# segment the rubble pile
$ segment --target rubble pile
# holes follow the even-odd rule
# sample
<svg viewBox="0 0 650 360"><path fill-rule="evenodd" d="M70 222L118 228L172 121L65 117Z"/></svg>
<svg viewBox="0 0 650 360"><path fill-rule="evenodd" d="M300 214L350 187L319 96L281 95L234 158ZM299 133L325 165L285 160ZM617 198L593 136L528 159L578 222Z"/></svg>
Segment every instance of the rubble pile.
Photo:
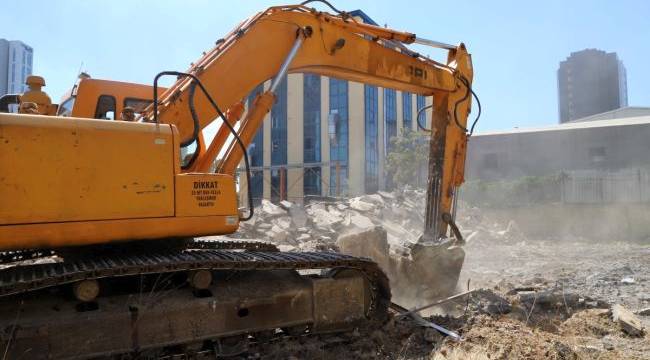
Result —
<svg viewBox="0 0 650 360"><path fill-rule="evenodd" d="M267 240L276 244L281 251L335 251L357 256L369 257L378 263L391 279L394 298L402 304L414 306L440 296L436 291L444 291L430 285L440 283L441 274L434 274L431 265L438 255L436 246L448 247L452 242L427 246L431 243L420 239L424 228L425 191L421 190L404 189L396 192L379 192L352 198L327 201L314 201L304 205L283 200L276 204L264 199L255 210L255 214L251 220L241 224L239 233L232 235L239 238ZM488 219L477 208L469 208L458 215L459 227L466 238L475 244L486 241L512 242L521 240L524 236L514 223L504 224ZM455 278L449 277L449 281L455 283Z"/></svg>
<svg viewBox="0 0 650 360"><path fill-rule="evenodd" d="M417 243L424 227L425 192L421 190L406 189L393 192L383 192L335 201L316 201L303 205L285 200L275 204L267 200L262 200L261 205L256 208L252 219L241 224L240 231L233 237L267 240L281 246L285 251L298 250L308 251L319 250L338 250L337 240L346 234L371 229L378 226L385 230L390 253L403 254L413 244ZM495 241L503 243L524 241L526 237L514 221L504 223L488 217L480 209L461 205L457 220L459 227L468 244L474 241L489 242Z"/></svg>
<svg viewBox="0 0 650 360"><path fill-rule="evenodd" d="M315 201L304 206L287 201L281 201L277 205L265 200L255 210L255 215L250 221L242 223L236 237L263 239L271 241L287 250L301 250L305 251L322 250L338 250L336 242L340 236L361 230L367 230L379 225L386 231L387 240L391 248L402 247L406 244L416 242L423 227L424 195L422 191L409 190L398 193L380 192L344 200L334 201Z"/></svg>

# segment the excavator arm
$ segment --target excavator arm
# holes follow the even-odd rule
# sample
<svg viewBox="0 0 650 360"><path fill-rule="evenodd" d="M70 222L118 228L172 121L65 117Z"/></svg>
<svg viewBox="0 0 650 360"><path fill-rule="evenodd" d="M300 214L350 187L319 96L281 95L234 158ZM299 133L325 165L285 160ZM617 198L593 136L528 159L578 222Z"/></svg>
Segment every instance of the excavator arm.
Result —
<svg viewBox="0 0 650 360"><path fill-rule="evenodd" d="M272 7L246 20L191 66L187 72L193 77L181 77L161 95L157 102L157 112L154 118L154 106L144 115L150 120L175 125L179 131L182 144L200 142L199 151L188 171L206 171L218 154L225 154L220 161L217 173L233 174L245 154L242 148L249 145L275 101L275 88L286 73L310 72L433 97L434 111L432 111L428 194L425 236L436 239L446 233L455 190L462 182L467 139L466 130L470 103L469 94L473 74L470 56L463 44L452 46L421 39L413 34L361 23L345 13L333 15L300 5ZM416 42L442 48L448 51L446 64L438 63L409 50L404 45ZM255 99L254 105L236 127L236 123L243 112L243 100L254 87L269 79L273 79L269 88ZM207 150L199 136L200 130L217 119L222 122L216 138ZM223 118L236 130L240 144L231 136ZM194 79L198 79L210 96L196 90L196 84Z"/></svg>

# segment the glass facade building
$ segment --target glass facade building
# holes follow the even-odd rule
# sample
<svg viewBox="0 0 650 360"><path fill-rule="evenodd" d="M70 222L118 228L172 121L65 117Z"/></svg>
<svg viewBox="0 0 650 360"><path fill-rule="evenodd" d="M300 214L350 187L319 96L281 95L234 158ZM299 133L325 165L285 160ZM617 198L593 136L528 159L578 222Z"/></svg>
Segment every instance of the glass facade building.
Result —
<svg viewBox="0 0 650 360"><path fill-rule="evenodd" d="M303 78L303 161L305 165L303 176L303 191L304 195L322 195L321 180L321 166L311 166L308 164L321 163L321 76L307 73Z"/></svg>
<svg viewBox="0 0 650 360"><path fill-rule="evenodd" d="M250 185L256 204L265 197L272 201L287 199L294 201L310 201L304 196L356 196L394 187L391 174L386 173L385 161L393 146L390 140L400 135L399 128L413 128L415 119L415 105L424 106L426 98L409 93L312 74L307 73L298 75L290 75L279 84L274 104L263 127L268 128L258 130L249 149L251 164L254 169ZM247 102L250 109L256 95L265 88L261 85L250 93ZM296 95L297 99L293 101L288 97ZM298 135L302 139L293 139Z"/></svg>
<svg viewBox="0 0 650 360"><path fill-rule="evenodd" d="M408 92L402 92L402 106L403 124L403 128L410 130L412 129L412 117L413 119L412 110L412 94Z"/></svg>
<svg viewBox="0 0 650 360"><path fill-rule="evenodd" d="M32 74L33 54L33 48L20 41L12 41L4 39L0 39L0 96L7 94L13 94L22 93L28 89L25 83L27 77ZM16 110L16 105L9 105L10 111Z"/></svg>
<svg viewBox="0 0 650 360"><path fill-rule="evenodd" d="M251 167L262 167L264 164L263 156L264 148L264 141L263 130L264 126L261 126L258 130L252 142L248 148L249 159ZM251 171L251 181L249 185L251 188L252 196L255 204L259 204L263 196L263 184L264 182L262 170ZM260 84L249 94L247 103L249 109L251 109L256 96L263 91L263 84Z"/></svg>
<svg viewBox="0 0 650 360"><path fill-rule="evenodd" d="M384 89L384 115L385 125L384 129L385 133L385 151L387 155L392 148L391 139L397 136L397 118L396 91L393 89Z"/></svg>
<svg viewBox="0 0 650 360"><path fill-rule="evenodd" d="M334 78L329 78L329 105L328 128L330 147L330 185L329 194L333 196L345 195L347 192L348 162L349 158L348 153L349 149L348 144L349 129L348 122L348 81Z"/></svg>
<svg viewBox="0 0 650 360"><path fill-rule="evenodd" d="M378 124L378 90L376 86L364 85L364 115L365 159L365 179L364 184L366 193L375 193L379 188L379 156L378 137L379 133Z"/></svg>
<svg viewBox="0 0 650 360"><path fill-rule="evenodd" d="M287 165L287 77L285 76L281 81L276 90L276 101L271 110L271 166ZM286 169L271 169L271 201L279 201L281 194L286 194ZM285 177L283 182L281 177Z"/></svg>
<svg viewBox="0 0 650 360"><path fill-rule="evenodd" d="M426 101L425 97L421 95L417 95L416 102L416 107L418 112L421 109L426 106ZM418 122L424 127L426 127L426 111L422 111L424 112L421 112L418 118Z"/></svg>

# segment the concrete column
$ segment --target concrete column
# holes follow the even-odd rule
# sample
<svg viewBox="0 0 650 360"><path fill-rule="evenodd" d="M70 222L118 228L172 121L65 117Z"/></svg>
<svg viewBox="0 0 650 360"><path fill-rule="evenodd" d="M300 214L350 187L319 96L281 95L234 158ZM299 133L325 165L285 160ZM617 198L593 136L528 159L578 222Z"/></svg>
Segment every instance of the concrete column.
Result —
<svg viewBox="0 0 650 360"><path fill-rule="evenodd" d="M264 145L263 156L263 162L264 166L271 166L271 126L270 122L271 117L270 110L264 118L263 135L263 141ZM269 170L264 170L263 196L266 200L271 198L271 174ZM270 87L270 81L266 81L264 84L264 91L267 91Z"/></svg>
<svg viewBox="0 0 650 360"><path fill-rule="evenodd" d="M384 98L384 88L378 87L378 130L378 186L380 190L385 190L385 183L384 168L385 164L384 129L385 120L384 117L384 106L383 102Z"/></svg>
<svg viewBox="0 0 650 360"><path fill-rule="evenodd" d="M287 93L288 97L287 112L287 160L288 164L303 164L304 147L303 102L303 74L288 74ZM302 202L304 193L303 178L304 168L291 168L287 170L287 194L288 200L296 202Z"/></svg>
<svg viewBox="0 0 650 360"><path fill-rule="evenodd" d="M397 119L396 117L397 125L397 136L401 136L403 132L404 121L403 112L403 101L402 92L400 91L396 91L396 111Z"/></svg>
<svg viewBox="0 0 650 360"><path fill-rule="evenodd" d="M328 127L329 105L329 78L325 76L321 76L321 161L324 163L329 163L330 159L329 132ZM321 183L322 195L329 195L329 190L330 170L329 166L323 166L321 171Z"/></svg>
<svg viewBox="0 0 650 360"><path fill-rule="evenodd" d="M364 84L350 81L348 84L349 138L348 185L348 192L350 196L357 196L364 193L365 183L365 133L364 110Z"/></svg>

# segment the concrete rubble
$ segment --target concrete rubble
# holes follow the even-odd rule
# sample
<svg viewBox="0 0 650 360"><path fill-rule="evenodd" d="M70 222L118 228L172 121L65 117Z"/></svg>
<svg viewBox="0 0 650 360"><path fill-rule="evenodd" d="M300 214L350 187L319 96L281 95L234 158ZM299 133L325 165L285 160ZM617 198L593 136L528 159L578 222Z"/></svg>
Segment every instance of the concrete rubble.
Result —
<svg viewBox="0 0 650 360"><path fill-rule="evenodd" d="M440 295L431 291L431 284L437 274L431 274L431 264L436 255L433 248L417 245L424 227L425 191L405 189L393 192L381 192L351 198L326 201L313 201L304 205L284 200L276 205L264 199L256 209L252 220L241 223L240 231L232 236L247 239L259 239L271 241L285 251L337 251L357 256L370 257L379 264L390 277L392 285L401 298L402 303L417 305L411 299L422 302ZM477 208L468 208L457 220L464 236L471 242L496 241L511 242L525 238L514 222L505 224L486 219Z"/></svg>
<svg viewBox="0 0 650 360"><path fill-rule="evenodd" d="M618 322L624 332L632 336L642 336L646 333L643 325L639 319L630 311L621 305L616 303L612 308L612 317L615 322Z"/></svg>

